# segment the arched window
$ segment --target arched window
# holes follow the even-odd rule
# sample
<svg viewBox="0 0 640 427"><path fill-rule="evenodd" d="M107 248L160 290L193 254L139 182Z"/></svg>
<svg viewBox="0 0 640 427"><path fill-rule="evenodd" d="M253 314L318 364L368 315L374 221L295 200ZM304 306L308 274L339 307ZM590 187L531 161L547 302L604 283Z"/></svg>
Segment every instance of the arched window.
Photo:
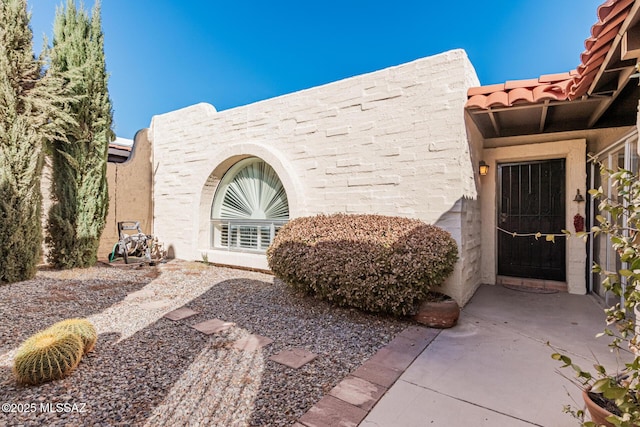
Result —
<svg viewBox="0 0 640 427"><path fill-rule="evenodd" d="M289 211L288 202L285 190L279 178L273 168L259 158L249 158L236 163L224 176L219 185L214 198L211 213L212 247L251 251L265 251L271 243L277 232L289 219Z"/></svg>

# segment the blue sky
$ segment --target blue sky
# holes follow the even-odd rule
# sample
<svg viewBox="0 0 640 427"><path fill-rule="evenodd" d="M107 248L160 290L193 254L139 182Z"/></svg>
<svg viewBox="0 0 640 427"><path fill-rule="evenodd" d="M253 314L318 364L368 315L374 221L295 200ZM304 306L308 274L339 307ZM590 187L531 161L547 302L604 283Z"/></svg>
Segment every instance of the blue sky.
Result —
<svg viewBox="0 0 640 427"><path fill-rule="evenodd" d="M321 2L289 1L147 0L102 0L102 14L110 93L113 102L116 135L132 139L137 130L148 127L153 116L201 102L211 103L219 111L395 65L456 48L465 49L483 85L571 70L579 64L585 41L597 19L595 10L605 0L469 0L447 1L423 0L369 1L359 0L325 0ZM36 53L41 49L43 35L51 36L55 9L63 0L27 0L31 11ZM93 0L85 0L86 8L93 7Z"/></svg>

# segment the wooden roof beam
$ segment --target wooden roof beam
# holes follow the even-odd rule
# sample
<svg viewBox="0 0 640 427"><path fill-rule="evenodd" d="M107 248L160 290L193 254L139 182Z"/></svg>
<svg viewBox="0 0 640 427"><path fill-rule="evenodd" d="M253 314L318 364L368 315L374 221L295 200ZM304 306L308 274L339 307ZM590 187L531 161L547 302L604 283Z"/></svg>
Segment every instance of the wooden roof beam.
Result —
<svg viewBox="0 0 640 427"><path fill-rule="evenodd" d="M600 104L593 113L589 119L588 124L588 128L592 128L595 124L602 116L620 94L624 88L629 82L629 78L635 71L635 67L627 67L629 68L620 71L618 79L618 87L612 95L608 97L602 99Z"/></svg>
<svg viewBox="0 0 640 427"><path fill-rule="evenodd" d="M548 116L549 100L546 100L543 105L542 109L541 110L541 115L540 119L539 132L543 133L545 127L547 116Z"/></svg>
<svg viewBox="0 0 640 427"><path fill-rule="evenodd" d="M500 128L497 122L497 117L496 119L495 115L492 110L489 110L488 113L489 117L496 135L497 137L501 137Z"/></svg>

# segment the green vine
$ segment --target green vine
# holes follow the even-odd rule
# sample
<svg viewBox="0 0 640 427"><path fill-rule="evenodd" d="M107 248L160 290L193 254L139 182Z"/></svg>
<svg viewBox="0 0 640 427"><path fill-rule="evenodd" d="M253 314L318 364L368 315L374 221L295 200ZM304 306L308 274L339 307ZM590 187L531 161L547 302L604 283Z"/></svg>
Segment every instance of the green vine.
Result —
<svg viewBox="0 0 640 427"><path fill-rule="evenodd" d="M614 197L609 197L602 187L588 191L590 195L599 202L598 209L602 214L595 217L596 224L588 231L575 233L575 236L586 239L591 235L595 237L602 233L608 236L612 247L618 255L625 268L615 271L607 271L600 265L594 264L592 271L601 275L603 288L620 298L620 302L604 310L607 325L599 336L607 336L612 341L607 345L619 354L627 354L626 359L630 359L620 371L610 372L599 363L594 364L595 373L588 372L575 365L568 356L556 351L552 354L552 358L562 363L561 368L569 368L574 371L576 383L582 388L598 394L616 405L621 414L608 416L607 420L614 426L629 427L640 425L640 337L634 310L640 303L640 216L640 183L637 175L631 171L623 169L614 170L608 169L594 159L599 164L602 176L611 179ZM594 422L584 421L584 411L575 409L568 406L565 410L580 420L583 426L593 426ZM569 231L563 230L563 234L572 235Z"/></svg>

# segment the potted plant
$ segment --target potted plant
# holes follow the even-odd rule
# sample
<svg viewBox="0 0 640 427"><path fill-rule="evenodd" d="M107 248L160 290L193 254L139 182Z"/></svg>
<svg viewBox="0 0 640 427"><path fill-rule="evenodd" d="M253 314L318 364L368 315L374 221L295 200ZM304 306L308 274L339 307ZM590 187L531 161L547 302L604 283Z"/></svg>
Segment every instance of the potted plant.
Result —
<svg viewBox="0 0 640 427"><path fill-rule="evenodd" d="M563 363L562 368L571 368L575 373L576 377L574 381L583 389L583 397L593 421L584 421L585 411L568 406L564 409L577 418L587 427L599 425L623 427L640 426L640 329L637 325L635 313L639 307L640 299L640 185L637 175L627 170L620 169L616 171L608 170L601 165L601 175L612 179L614 197L607 197L602 187L588 192L599 201L599 209L602 214L596 217L598 224L589 231L576 233L577 237L587 238L587 234L597 235L603 233L609 236L611 244L619 256L623 266L619 271L605 271L600 265L594 265L592 271L601 274L603 287L624 301L605 310L607 326L599 336L608 336L611 340L609 346L629 360L618 372L611 372L597 362L594 366L594 371L589 372L574 364L566 354L555 352L551 357Z"/></svg>
<svg viewBox="0 0 640 427"><path fill-rule="evenodd" d="M456 325L460 314L460 308L456 301L448 295L435 291L429 291L427 297L419 306L417 312L413 317L415 321L429 327L442 329L446 328L450 328Z"/></svg>

